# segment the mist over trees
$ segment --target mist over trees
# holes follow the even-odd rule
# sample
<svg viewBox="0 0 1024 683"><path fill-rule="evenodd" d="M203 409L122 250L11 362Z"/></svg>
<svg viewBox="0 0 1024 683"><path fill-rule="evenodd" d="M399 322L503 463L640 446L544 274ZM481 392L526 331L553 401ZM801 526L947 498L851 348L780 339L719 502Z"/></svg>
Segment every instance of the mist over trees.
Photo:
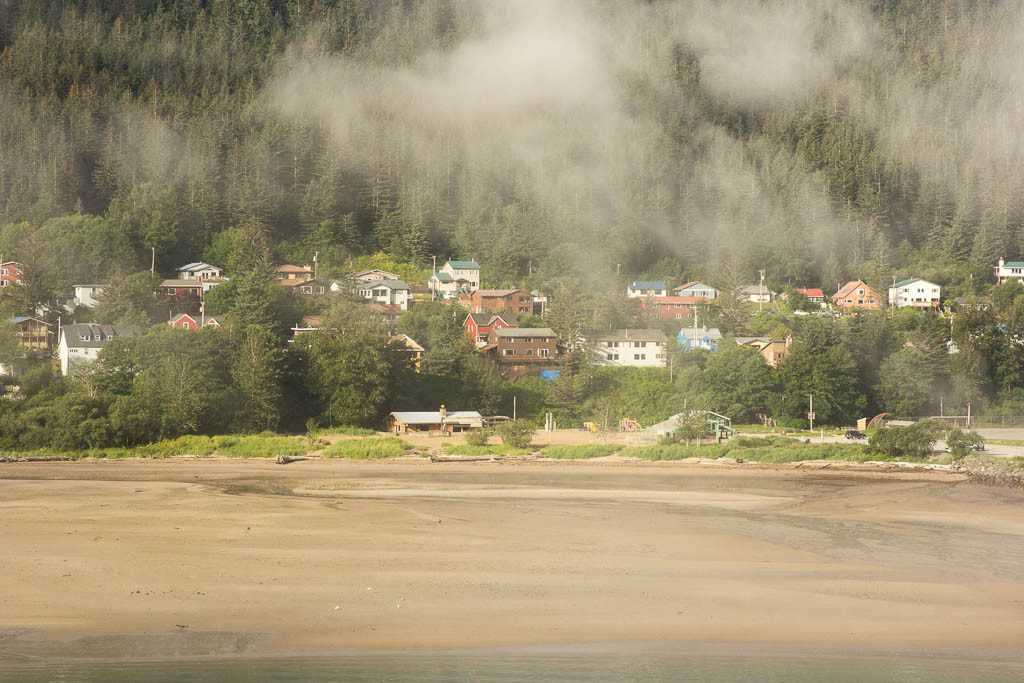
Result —
<svg viewBox="0 0 1024 683"><path fill-rule="evenodd" d="M146 266L152 246L164 268L201 258L228 228L254 218L265 224L275 257L304 262L319 250L328 271L348 255L379 250L426 266L431 255L470 254L485 263L487 282L503 286L532 273L538 282L611 274L716 278L734 261L747 278L764 267L770 284L825 284L856 275L878 286L911 271L961 293L998 256L1019 256L1024 222L1022 162L1021 9L1017 4L958 0L783 2L501 2L302 0L42 0L0 5L0 249L64 274L45 285L64 288L70 279L129 273ZM69 272L66 254L88 245Z"/></svg>

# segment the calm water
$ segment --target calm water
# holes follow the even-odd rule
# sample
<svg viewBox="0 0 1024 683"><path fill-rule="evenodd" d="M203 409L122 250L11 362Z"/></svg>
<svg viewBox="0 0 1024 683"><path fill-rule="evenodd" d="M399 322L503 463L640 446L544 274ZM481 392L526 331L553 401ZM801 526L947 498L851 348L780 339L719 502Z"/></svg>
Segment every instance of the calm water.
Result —
<svg viewBox="0 0 1024 683"><path fill-rule="evenodd" d="M448 681L645 681L795 683L826 681L830 683L930 683L965 682L1018 683L1024 679L1024 664L982 663L908 657L838 657L745 655L741 656L651 653L607 655L575 652L568 654L407 654L169 662L39 665L0 665L0 681L79 683L152 683L169 681L203 683L279 682Z"/></svg>

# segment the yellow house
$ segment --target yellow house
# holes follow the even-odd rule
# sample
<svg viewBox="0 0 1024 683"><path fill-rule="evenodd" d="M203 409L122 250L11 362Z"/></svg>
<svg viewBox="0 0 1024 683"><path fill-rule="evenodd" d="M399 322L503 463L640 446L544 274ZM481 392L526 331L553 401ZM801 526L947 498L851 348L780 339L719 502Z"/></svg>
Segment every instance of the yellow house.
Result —
<svg viewBox="0 0 1024 683"><path fill-rule="evenodd" d="M391 337L391 342L397 345L407 351L412 359L414 370L418 373L421 368L421 364L425 353L425 349L409 336L404 334L397 334Z"/></svg>

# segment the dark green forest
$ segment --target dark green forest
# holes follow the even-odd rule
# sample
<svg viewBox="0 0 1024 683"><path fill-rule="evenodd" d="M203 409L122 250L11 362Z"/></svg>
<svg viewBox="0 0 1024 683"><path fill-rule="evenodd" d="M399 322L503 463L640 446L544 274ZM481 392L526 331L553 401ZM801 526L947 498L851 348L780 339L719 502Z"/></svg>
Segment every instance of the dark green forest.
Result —
<svg viewBox="0 0 1024 683"><path fill-rule="evenodd" d="M23 402L6 402L0 416L6 446L77 448L145 441L199 431L301 429L307 419L375 426L390 408L436 408L441 401L507 414L514 393L526 417L552 409L563 419L635 417L647 423L673 414L684 399L752 421L767 415L798 424L808 389L820 394L822 420L838 424L884 409L907 415L935 411L937 399L1020 413L1024 362L1016 340L1024 300L1005 287L992 310L967 310L955 323L924 313L827 321L761 316L725 304L710 313L726 334L795 334L795 353L777 372L741 349L679 357L670 371L604 371L577 362L555 384L529 380L511 386L461 342L458 314L433 304L413 308L398 326L428 347L424 373L414 373L387 343L387 334L354 303L287 301L272 285L274 264L318 262L323 277L344 278L357 259L401 271L413 284L423 284L433 259L474 258L483 264L484 287L517 286L549 292L553 306L545 323L570 340L586 329L641 324L621 294L633 278L700 279L731 292L763 270L771 288L824 287L856 277L883 291L893 278L923 277L942 285L945 299L989 292L994 260L1024 254L1024 71L1019 51L1022 8L1016 3L976 0L824 0L820 3L692 0L633 2L477 2L446 0L0 0L0 255L26 264L27 285L5 299L4 314L49 309L77 282L115 283L96 316L105 322L167 319L148 271L154 249L159 273L202 258L227 268L233 279L210 294L210 314L228 314L229 326L195 335L160 329L113 346L95 371L72 382L55 381L41 364L22 377ZM346 335L320 335L305 349L285 348L287 327L316 311ZM950 337L962 353L947 354Z"/></svg>
<svg viewBox="0 0 1024 683"><path fill-rule="evenodd" d="M760 3L564 3L566 15L584 24L585 34L547 35L530 57L514 53L516 34L560 30L558 13L538 11L534 3L511 3L497 19L490 3L384 0L42 0L0 3L0 245L5 255L56 262L52 267L84 280L146 268L152 246L164 270L202 257L222 230L252 216L268 225L277 257L305 262L318 250L330 267L352 254L382 250L427 266L431 255L473 255L486 265L490 285L579 274L710 278L730 266L751 277L764 267L770 284L832 284L853 276L884 285L894 275L915 274L962 293L999 257L1020 255L1023 223L1019 70L1007 64L1021 10L1012 3L959 0L827 2L775 11ZM815 61L816 73L796 73L748 99L723 46L688 26L712 22L736 40L759 41L751 20L793 32L794 59ZM552 82L501 98L489 78L510 88L548 71ZM70 214L100 216L103 224L48 226L48 220ZM494 46L512 51L489 62L471 52ZM81 240L92 246L72 265L65 257ZM460 96L497 99L490 107L452 101ZM596 79L574 90L561 83L582 75ZM396 87L419 95L390 97ZM522 130L525 115L541 122ZM763 68L797 70L791 62ZM859 31L859 45L843 47Z"/></svg>

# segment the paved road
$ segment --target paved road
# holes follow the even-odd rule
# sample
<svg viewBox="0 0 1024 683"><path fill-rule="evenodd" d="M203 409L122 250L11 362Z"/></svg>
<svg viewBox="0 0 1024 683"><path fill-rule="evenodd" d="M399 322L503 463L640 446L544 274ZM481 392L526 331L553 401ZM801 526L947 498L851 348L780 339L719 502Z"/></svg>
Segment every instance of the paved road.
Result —
<svg viewBox="0 0 1024 683"><path fill-rule="evenodd" d="M996 457L1024 457L1024 445L1005 445L988 443L991 440L1019 440L1024 442L1024 428L982 428L976 430L986 441L986 447L985 454ZM819 436L811 437L811 443L864 443L864 441L849 441L843 436L833 436L827 435L823 437ZM946 450L946 443L941 440L936 443L935 450ZM762 434L743 434L743 436L765 436ZM801 435L801 439L808 438Z"/></svg>

